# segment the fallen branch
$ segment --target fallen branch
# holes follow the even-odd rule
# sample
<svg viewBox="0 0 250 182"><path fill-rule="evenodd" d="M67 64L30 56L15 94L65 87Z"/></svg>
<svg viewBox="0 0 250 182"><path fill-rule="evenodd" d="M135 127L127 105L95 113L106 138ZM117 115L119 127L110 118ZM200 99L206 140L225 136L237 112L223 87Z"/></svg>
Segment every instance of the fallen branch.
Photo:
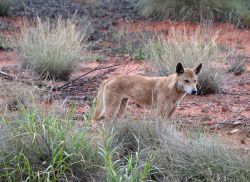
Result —
<svg viewBox="0 0 250 182"><path fill-rule="evenodd" d="M3 76L13 79L15 77L13 76L12 76L2 71L0 71L0 75Z"/></svg>
<svg viewBox="0 0 250 182"><path fill-rule="evenodd" d="M82 78L96 71L105 70L115 68L122 65L124 63L124 59L125 60L129 57L124 57L123 60L119 61L122 62L114 65L108 66L107 66L109 62L110 64L111 59L110 59L106 62L100 65L99 65L93 69L86 73L85 73L82 75L72 80L71 80L67 83L59 87L55 88L54 89L54 90L58 90L62 89L71 84L72 84L81 78Z"/></svg>
<svg viewBox="0 0 250 182"><path fill-rule="evenodd" d="M53 91L52 95L53 94L54 94L62 98L69 98L73 99L73 100L77 98L81 100L85 100L85 98L93 98L96 94L99 85L104 79L108 78L108 75L127 63L125 60L129 57L125 57L120 60L112 65L111 64L111 59L110 59L106 62L95 67L95 68L80 76L71 80L65 84L61 86L57 87L54 86L50 87L50 91ZM92 74L90 77L90 74L96 72L96 74ZM85 96L83 97L78 97L80 96Z"/></svg>

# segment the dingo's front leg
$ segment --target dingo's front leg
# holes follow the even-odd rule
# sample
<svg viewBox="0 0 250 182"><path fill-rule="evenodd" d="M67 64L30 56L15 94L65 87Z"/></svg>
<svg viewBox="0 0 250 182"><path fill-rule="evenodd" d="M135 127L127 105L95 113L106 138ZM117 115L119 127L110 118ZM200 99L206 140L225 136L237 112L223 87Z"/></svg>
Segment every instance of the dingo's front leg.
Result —
<svg viewBox="0 0 250 182"><path fill-rule="evenodd" d="M173 106L173 104L168 102L160 102L159 104L158 102L157 109L157 117L164 119L169 118L169 116L172 110Z"/></svg>
<svg viewBox="0 0 250 182"><path fill-rule="evenodd" d="M177 109L179 105L179 102L177 102L173 107L170 112L169 115L170 118L173 116Z"/></svg>

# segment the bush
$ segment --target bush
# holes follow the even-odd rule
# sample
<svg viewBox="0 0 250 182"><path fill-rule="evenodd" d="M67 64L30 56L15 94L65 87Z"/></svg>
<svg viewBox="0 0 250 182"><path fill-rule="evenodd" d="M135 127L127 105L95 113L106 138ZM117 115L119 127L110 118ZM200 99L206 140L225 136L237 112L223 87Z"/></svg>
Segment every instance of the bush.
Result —
<svg viewBox="0 0 250 182"><path fill-rule="evenodd" d="M6 50L10 49L9 44L8 46L8 42L6 38L6 37L0 35L0 50Z"/></svg>
<svg viewBox="0 0 250 182"><path fill-rule="evenodd" d="M52 78L64 80L67 80L69 76L75 68L81 57L82 43L86 36L87 32L88 24L80 31L77 30L76 26L72 20L63 20L59 18L54 24L50 20L43 21L37 17L36 26L26 25L21 31L21 35L17 42L18 48L21 53L26 59L30 66L43 78Z"/></svg>
<svg viewBox="0 0 250 182"><path fill-rule="evenodd" d="M206 94L217 93L221 91L221 87L222 83L218 73L212 66L212 61L219 59L219 52L217 44L215 43L216 37L212 32L206 32L198 28L195 32L188 32L186 29L180 30L171 29L169 32L168 38L162 35L159 35L149 41L145 46L145 47L150 57L146 60L156 69L156 74L161 76L170 74L175 72L177 63L180 62L186 67L192 68L196 66L200 63L204 65L200 74L198 78L199 94Z"/></svg>
<svg viewBox="0 0 250 182"><path fill-rule="evenodd" d="M38 91L37 90L37 89L22 83L16 82L5 82L0 79L0 86L1 84L0 91L0 98L4 98L4 100L0 105L0 112L2 111L6 111L7 109L11 111L14 111L19 109L18 107L20 104L24 106L22 107L27 107L31 106L33 101L35 98L36 97L32 94Z"/></svg>
<svg viewBox="0 0 250 182"><path fill-rule="evenodd" d="M124 54L129 54L133 59L140 60L144 59L143 60L147 58L147 53L144 48L144 45L147 41L152 35L152 33L148 32L129 32L126 30L121 30L114 34L113 35L113 40L115 44L116 42L118 46L116 52Z"/></svg>
<svg viewBox="0 0 250 182"><path fill-rule="evenodd" d="M1 124L0 149L0 181L83 181L96 179L98 181L102 175L102 170L99 166L102 161L98 154L96 145L87 137L87 128L79 129L73 124L72 117L72 112L63 118L59 117L52 113L44 113L34 108L22 109L22 114L16 121L4 119L0 120Z"/></svg>
<svg viewBox="0 0 250 182"><path fill-rule="evenodd" d="M114 156L116 160L123 159L121 157L135 155L140 151L140 163L142 167L144 163L150 164L150 169L148 173L147 180L160 181L250 181L250 158L242 156L241 154L228 148L212 137L199 135L199 137L187 139L177 131L173 127L163 123L160 124L156 121L144 119L143 121L136 122L132 120L123 120L118 123L113 123L109 126L110 130L109 134L112 134L113 138L112 145L117 147L117 152Z"/></svg>
<svg viewBox="0 0 250 182"><path fill-rule="evenodd" d="M137 5L142 15L147 16L163 19L181 20L188 21L201 22L205 20L210 20L218 22L226 22L228 21L236 23L242 22L243 23L249 23L250 17L250 13L246 5L246 2L242 1L234 0L188 0L190 1L182 0L178 0L174 1L170 0L139 0Z"/></svg>
<svg viewBox="0 0 250 182"><path fill-rule="evenodd" d="M0 16L7 16L8 15L11 3L11 1L9 0L0 0Z"/></svg>
<svg viewBox="0 0 250 182"><path fill-rule="evenodd" d="M234 75L238 76L242 74L246 69L246 67L244 61L245 57L243 55L237 54L233 48L234 51L232 51L233 53L233 55L229 55L228 58L229 64L230 62L230 67L228 71L231 73L234 73Z"/></svg>

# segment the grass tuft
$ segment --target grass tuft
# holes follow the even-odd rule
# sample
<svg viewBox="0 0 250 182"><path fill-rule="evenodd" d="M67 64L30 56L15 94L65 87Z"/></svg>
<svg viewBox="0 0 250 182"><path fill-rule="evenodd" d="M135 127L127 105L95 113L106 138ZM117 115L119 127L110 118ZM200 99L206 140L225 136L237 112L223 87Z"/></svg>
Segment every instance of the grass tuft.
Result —
<svg viewBox="0 0 250 182"><path fill-rule="evenodd" d="M76 26L73 20L63 20L60 18L54 23L49 20L43 21L38 17L36 21L36 26L26 25L21 31L20 38L17 39L17 45L20 52L26 59L30 66L43 78L51 79L54 78L54 79L67 80L81 58L81 52L83 48L82 44L86 38L88 29L88 24L79 31Z"/></svg>
<svg viewBox="0 0 250 182"><path fill-rule="evenodd" d="M163 35L158 35L151 39L149 41L145 46L146 49L149 56L147 60L153 67L155 71L158 76L168 75L175 72L176 66L179 61L186 67L192 68L196 66L200 63L203 63L203 67L201 72L198 77L199 93L202 94L209 94L218 93L222 90L222 86L221 79L217 71L213 68L212 63L217 60L220 56L218 47L215 41L216 41L217 35L210 32L206 32L197 28L195 32L190 32L184 29L180 30L171 29L167 37Z"/></svg>
<svg viewBox="0 0 250 182"><path fill-rule="evenodd" d="M33 107L27 109L22 108L20 116L16 117L16 120L4 118L0 119L0 181L111 181L115 182L122 181L233 181L250 181L250 159L240 153L229 148L221 144L214 138L200 134L193 138L188 138L181 134L171 125L151 119L140 119L137 121L128 118L121 121L110 123L98 133L90 133L89 129L86 125L79 129L73 122L74 108L65 116L59 116L52 112L46 112Z"/></svg>
<svg viewBox="0 0 250 182"><path fill-rule="evenodd" d="M230 149L226 146L221 144L216 138L206 136L202 134L195 138L188 138L176 131L174 127L163 123L160 124L148 119L138 122L131 120L125 119L118 123L114 123L110 126L113 137L112 144L117 147L115 156L117 160L124 156L136 155L139 148L140 154L140 163L142 164L148 162L150 169L148 174L146 180L159 181L250 181L250 161L249 157L244 157L239 153Z"/></svg>
<svg viewBox="0 0 250 182"><path fill-rule="evenodd" d="M97 152L97 148L93 141L88 140L86 128L82 129L76 128L72 121L73 112L68 113L66 117L62 118L52 113L44 113L34 108L27 109L23 109L22 113L18 119L10 121L4 117L1 121L0 154L0 181L79 181L83 181L91 179L99 180L98 172L101 172L101 168L97 166L102 163Z"/></svg>
<svg viewBox="0 0 250 182"><path fill-rule="evenodd" d="M134 32L128 32L128 30L124 29L122 29L113 34L113 40L117 45L117 49L116 51L123 54L127 54L136 60L145 60L148 56L146 51L144 47L144 43L145 45L147 41L152 35L152 33L148 32L138 32L140 33Z"/></svg>
<svg viewBox="0 0 250 182"><path fill-rule="evenodd" d="M241 75L246 69L246 67L244 61L245 57L242 55L238 54L234 51L232 51L233 53L233 55L230 55L228 58L230 63L230 67L228 71L231 73L232 73L237 76Z"/></svg>
<svg viewBox="0 0 250 182"><path fill-rule="evenodd" d="M21 105L26 108L31 106L35 98L34 93L35 92L37 92L37 89L31 86L17 82L5 82L1 80L0 81L0 86L1 84L0 93L0 97L3 98L4 98L2 103L0 105L0 111L7 111L5 110L15 111L19 109L19 105Z"/></svg>
<svg viewBox="0 0 250 182"><path fill-rule="evenodd" d="M222 22L230 22L234 23L239 24L239 23L249 25L250 18L250 14L249 10L247 6L247 2L240 0L191 0L187 1L183 0L178 0L174 1L170 0L140 0L137 4L138 8L143 16L165 19L180 20L186 21L201 22L205 21Z"/></svg>

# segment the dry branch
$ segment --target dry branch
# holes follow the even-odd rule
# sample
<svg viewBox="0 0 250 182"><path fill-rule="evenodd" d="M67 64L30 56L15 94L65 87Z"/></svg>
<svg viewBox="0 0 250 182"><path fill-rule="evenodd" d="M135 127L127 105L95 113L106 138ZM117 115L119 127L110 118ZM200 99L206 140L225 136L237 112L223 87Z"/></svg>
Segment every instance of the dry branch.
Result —
<svg viewBox="0 0 250 182"><path fill-rule="evenodd" d="M8 74L2 71L0 71L0 76L3 76L8 78L12 80L13 78L14 80L14 76Z"/></svg>
<svg viewBox="0 0 250 182"><path fill-rule="evenodd" d="M100 83L105 79L108 78L108 75L116 70L126 63L126 61L125 60L129 57L125 57L117 63L110 65L111 61L111 60L99 65L93 69L76 78L71 80L65 84L59 87L55 87L51 89L55 94L56 92L64 98L70 98L74 100L83 100L85 97L82 96L90 97L94 97L96 93ZM93 76L89 76L89 75L94 73L95 72L97 73Z"/></svg>

